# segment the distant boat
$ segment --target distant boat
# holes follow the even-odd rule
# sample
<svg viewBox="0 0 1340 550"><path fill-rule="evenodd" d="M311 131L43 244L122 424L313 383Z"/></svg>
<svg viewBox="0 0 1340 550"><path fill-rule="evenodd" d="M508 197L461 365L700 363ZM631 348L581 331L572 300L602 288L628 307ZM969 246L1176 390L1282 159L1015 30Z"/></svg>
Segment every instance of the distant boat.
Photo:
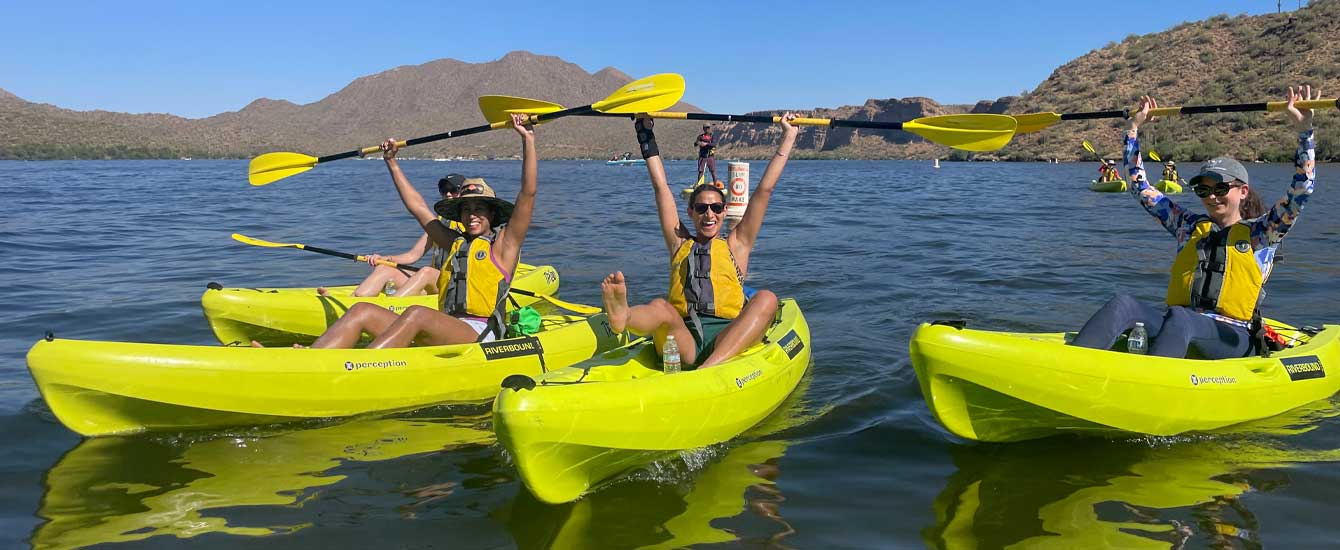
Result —
<svg viewBox="0 0 1340 550"><path fill-rule="evenodd" d="M639 165L646 165L646 159L620 159L618 160L607 160L605 164L608 166L616 166Z"/></svg>
<svg viewBox="0 0 1340 550"><path fill-rule="evenodd" d="M444 158L434 158L433 161L438 162L445 162L449 160L450 159Z"/></svg>
<svg viewBox="0 0 1340 550"><path fill-rule="evenodd" d="M933 168L940 168L940 165L939 160L937 157L934 161Z"/></svg>
<svg viewBox="0 0 1340 550"><path fill-rule="evenodd" d="M189 161L193 159L190 157L180 157L179 161L180 160L185 161Z"/></svg>

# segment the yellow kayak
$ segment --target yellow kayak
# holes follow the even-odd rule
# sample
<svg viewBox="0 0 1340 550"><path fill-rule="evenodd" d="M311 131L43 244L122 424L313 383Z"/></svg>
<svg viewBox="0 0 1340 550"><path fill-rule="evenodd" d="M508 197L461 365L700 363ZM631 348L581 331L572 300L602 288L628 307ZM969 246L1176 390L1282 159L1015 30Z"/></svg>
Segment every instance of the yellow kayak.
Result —
<svg viewBox="0 0 1340 550"><path fill-rule="evenodd" d="M438 295L353 297L354 286L330 287L328 296L319 296L314 288L224 288L212 283L202 296L201 301L205 315L218 340L225 344L248 344L252 339L269 346L311 343L352 306L360 302L373 303L396 312L402 312L411 305L437 306ZM521 264L517 269L513 287L530 293L555 296L561 282L557 272L552 266L536 266ZM512 296L520 306L532 305L538 299L517 293Z"/></svg>
<svg viewBox="0 0 1340 550"><path fill-rule="evenodd" d="M123 434L154 430L180 430L284 422L307 418L325 418L414 409L442 403L485 402L494 397L502 380L512 374L540 375L545 370L569 366L621 345L621 338L611 332L603 314L588 317L561 315L544 316L541 331L533 336L483 343L392 349L312 349L174 345L85 341L49 338L35 344L26 356L29 370L46 403L61 422L74 431L87 436Z"/></svg>
<svg viewBox="0 0 1340 550"><path fill-rule="evenodd" d="M1335 394L1340 387L1340 326L1330 324L1318 331L1291 329L1278 331L1295 345L1270 356L1222 360L1176 359L1066 346L1065 341L1074 334L1031 334L969 330L945 324L922 324L911 338L910 356L926 402L940 423L956 435L973 440L1003 442L1033 439L1068 432L1114 437L1149 435L1166 436L1187 432L1215 430L1245 422L1270 417Z"/></svg>
<svg viewBox="0 0 1340 550"><path fill-rule="evenodd" d="M1120 180L1105 182L1099 182L1095 180L1091 180L1090 191L1101 192L1123 192L1127 190L1126 183L1124 180Z"/></svg>
<svg viewBox="0 0 1340 550"><path fill-rule="evenodd" d="M1183 192L1183 186L1176 181L1170 180L1159 180L1155 186L1159 191L1168 194L1177 194Z"/></svg>
<svg viewBox="0 0 1340 550"><path fill-rule="evenodd" d="M664 376L654 347L644 340L572 367L553 371L534 380L509 378L493 404L494 430L518 469L522 481L539 500L552 504L573 501L598 483L681 450L697 448L730 440L766 418L793 392L810 363L810 333L803 315L793 299L781 300L779 320L767 330L764 343L748 349L735 358L710 368Z"/></svg>

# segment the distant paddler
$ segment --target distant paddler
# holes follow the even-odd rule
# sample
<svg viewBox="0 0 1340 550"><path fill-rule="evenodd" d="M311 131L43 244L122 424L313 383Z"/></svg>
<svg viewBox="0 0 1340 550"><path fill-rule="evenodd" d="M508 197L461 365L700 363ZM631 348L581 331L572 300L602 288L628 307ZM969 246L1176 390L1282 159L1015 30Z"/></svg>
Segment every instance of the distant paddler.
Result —
<svg viewBox="0 0 1340 550"><path fill-rule="evenodd" d="M715 173L715 141L711 131L711 126L705 124L702 128L702 132L695 141L695 145L698 149L698 161L697 180L700 184L703 182L704 170L705 167L709 170L712 178L712 182L720 188L725 188Z"/></svg>
<svg viewBox="0 0 1340 550"><path fill-rule="evenodd" d="M681 360L686 369L693 365L704 368L721 363L759 341L776 313L779 301L772 291L760 290L746 298L743 281L749 270L751 254L773 191L795 143L797 128L790 123L797 117L787 112L781 119L783 138L752 196L750 206L727 238L721 234L725 219L726 196L713 184L698 185L689 197L687 213L695 230L690 234L681 223L674 195L670 190L653 131L653 119L641 115L635 122L640 149L646 161L671 269L668 298L629 308L626 283L622 271L608 275L602 284L603 299L611 329L617 333L625 330L652 338L659 355L668 336L674 336L679 346Z"/></svg>

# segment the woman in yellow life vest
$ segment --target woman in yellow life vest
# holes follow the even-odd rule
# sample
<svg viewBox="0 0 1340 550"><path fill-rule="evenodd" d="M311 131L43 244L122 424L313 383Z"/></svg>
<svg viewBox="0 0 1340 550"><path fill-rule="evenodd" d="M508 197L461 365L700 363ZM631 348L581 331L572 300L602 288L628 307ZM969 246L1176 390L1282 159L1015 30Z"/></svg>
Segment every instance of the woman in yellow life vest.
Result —
<svg viewBox="0 0 1340 550"><path fill-rule="evenodd" d="M376 296L380 294L388 281L395 285L395 296L411 296L425 293L432 294L439 293L436 284L445 258L446 250L436 246L425 231L407 251L397 255L385 256L376 253L366 254L367 262L374 270L354 289L353 296L360 297ZM466 178L459 174L449 174L438 181L438 188L442 201L455 198ZM380 262L385 261L406 265L415 263L431 251L433 254L431 263L412 273ZM324 296L329 294L324 288L318 288L318 293ZM454 219L447 222L449 226L459 224ZM459 231L460 227L452 227Z"/></svg>
<svg viewBox="0 0 1340 550"><path fill-rule="evenodd" d="M503 331L501 313L526 234L531 223L537 184L537 159L534 128L527 121L527 115L512 115L512 126L522 139L523 162L521 187L514 204L497 198L485 181L478 178L464 180L457 198L440 201L431 209L402 172L395 157L398 147L394 138L382 144L383 156L402 201L436 246L449 252L437 286L441 289L438 309L411 305L401 315L370 303L357 303L312 344L314 348L348 348L354 346L365 332L374 338L367 348L407 347L413 344L442 345L494 340ZM445 219L459 221L464 230L453 229L439 219L439 213Z"/></svg>
<svg viewBox="0 0 1340 550"><path fill-rule="evenodd" d="M1167 357L1185 357L1189 347L1194 347L1202 359L1242 358L1260 345L1251 332L1264 285L1272 270L1277 247L1295 222L1313 191L1315 176L1315 143L1312 110L1300 111L1294 102L1321 98L1308 85L1289 89L1287 113L1299 132L1294 180L1285 197L1266 210L1259 196L1249 187L1249 176L1243 164L1224 156L1207 161L1189 183L1208 213L1194 213L1177 204L1146 182L1138 140L1138 127L1150 119L1148 112L1158 104L1148 96L1142 99L1139 111L1134 113L1126 140L1124 160L1130 174L1131 194L1176 238L1178 247L1167 290L1167 310L1139 302L1127 295L1118 295L1087 321L1074 340L1072 345L1109 350L1121 333L1142 321L1150 337L1149 354Z"/></svg>
<svg viewBox="0 0 1340 550"><path fill-rule="evenodd" d="M673 335L679 344L682 364L706 368L729 359L760 340L779 307L776 294L761 289L747 299L742 282L748 272L750 256L772 194L796 139L797 129L789 123L796 116L787 112L782 118L783 137L776 153L769 163L742 218L726 238L721 233L725 218L725 197L720 189L710 184L698 185L690 195L687 212L695 231L690 235L681 224L674 193L670 190L654 136L652 119L640 116L635 123L639 145L652 183L661 229L670 258L670 288L667 299L657 299L647 304L630 307L627 300L626 281L621 271L608 275L602 284L603 300L611 328L617 333L626 330L639 335L652 336L659 353L667 335Z"/></svg>
<svg viewBox="0 0 1340 550"><path fill-rule="evenodd" d="M1171 160L1166 162L1161 179L1167 181L1178 182L1180 178L1176 168L1175 162Z"/></svg>

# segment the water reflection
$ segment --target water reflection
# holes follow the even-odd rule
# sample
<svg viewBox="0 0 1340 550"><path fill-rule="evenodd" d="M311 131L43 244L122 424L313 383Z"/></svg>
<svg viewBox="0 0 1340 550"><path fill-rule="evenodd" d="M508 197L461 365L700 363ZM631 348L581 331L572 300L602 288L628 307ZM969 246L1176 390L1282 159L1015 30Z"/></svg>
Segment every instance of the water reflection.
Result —
<svg viewBox="0 0 1340 550"><path fill-rule="evenodd" d="M1006 445L967 445L950 449L957 469L933 504L937 522L922 533L926 545L938 548L1180 548L1186 546L1258 547L1259 519L1240 497L1246 493L1271 491L1290 486L1288 468L1305 463L1340 460L1340 450L1312 450L1290 447L1281 439L1260 434L1286 435L1309 430L1323 420L1340 414L1333 402L1323 401L1243 428L1254 436L1204 436L1196 438L1154 438L1119 442L1062 438Z"/></svg>
<svg viewBox="0 0 1340 550"><path fill-rule="evenodd" d="M188 538L207 533L260 536L292 532L311 525L303 516L284 523L279 515L224 513L224 508L252 506L294 506L315 497L321 488L336 484L347 477L330 471L349 462L371 462L494 442L484 416L433 417L420 415L355 421L336 425L281 432L255 431L196 441L180 439L114 438L87 439L65 454L45 475L46 491L37 514L46 520L32 535L34 547L78 547L90 544L135 541L162 534ZM451 494L455 482L439 481L407 492L412 503L402 507L402 514L412 516L415 508Z"/></svg>
<svg viewBox="0 0 1340 550"><path fill-rule="evenodd" d="M520 549L633 548L655 550L734 541L740 539L733 531L712 524L748 512L750 520L762 520L766 526L750 530L770 532L767 536L750 542L785 548L785 539L796 532L781 514L780 506L786 499L777 483L783 474L781 459L793 441L778 437L825 414L832 406L811 410L804 398L812 378L807 375L789 398L777 411L733 443L687 452L631 474L575 502L554 506L539 502L522 487L509 508L499 512Z"/></svg>

